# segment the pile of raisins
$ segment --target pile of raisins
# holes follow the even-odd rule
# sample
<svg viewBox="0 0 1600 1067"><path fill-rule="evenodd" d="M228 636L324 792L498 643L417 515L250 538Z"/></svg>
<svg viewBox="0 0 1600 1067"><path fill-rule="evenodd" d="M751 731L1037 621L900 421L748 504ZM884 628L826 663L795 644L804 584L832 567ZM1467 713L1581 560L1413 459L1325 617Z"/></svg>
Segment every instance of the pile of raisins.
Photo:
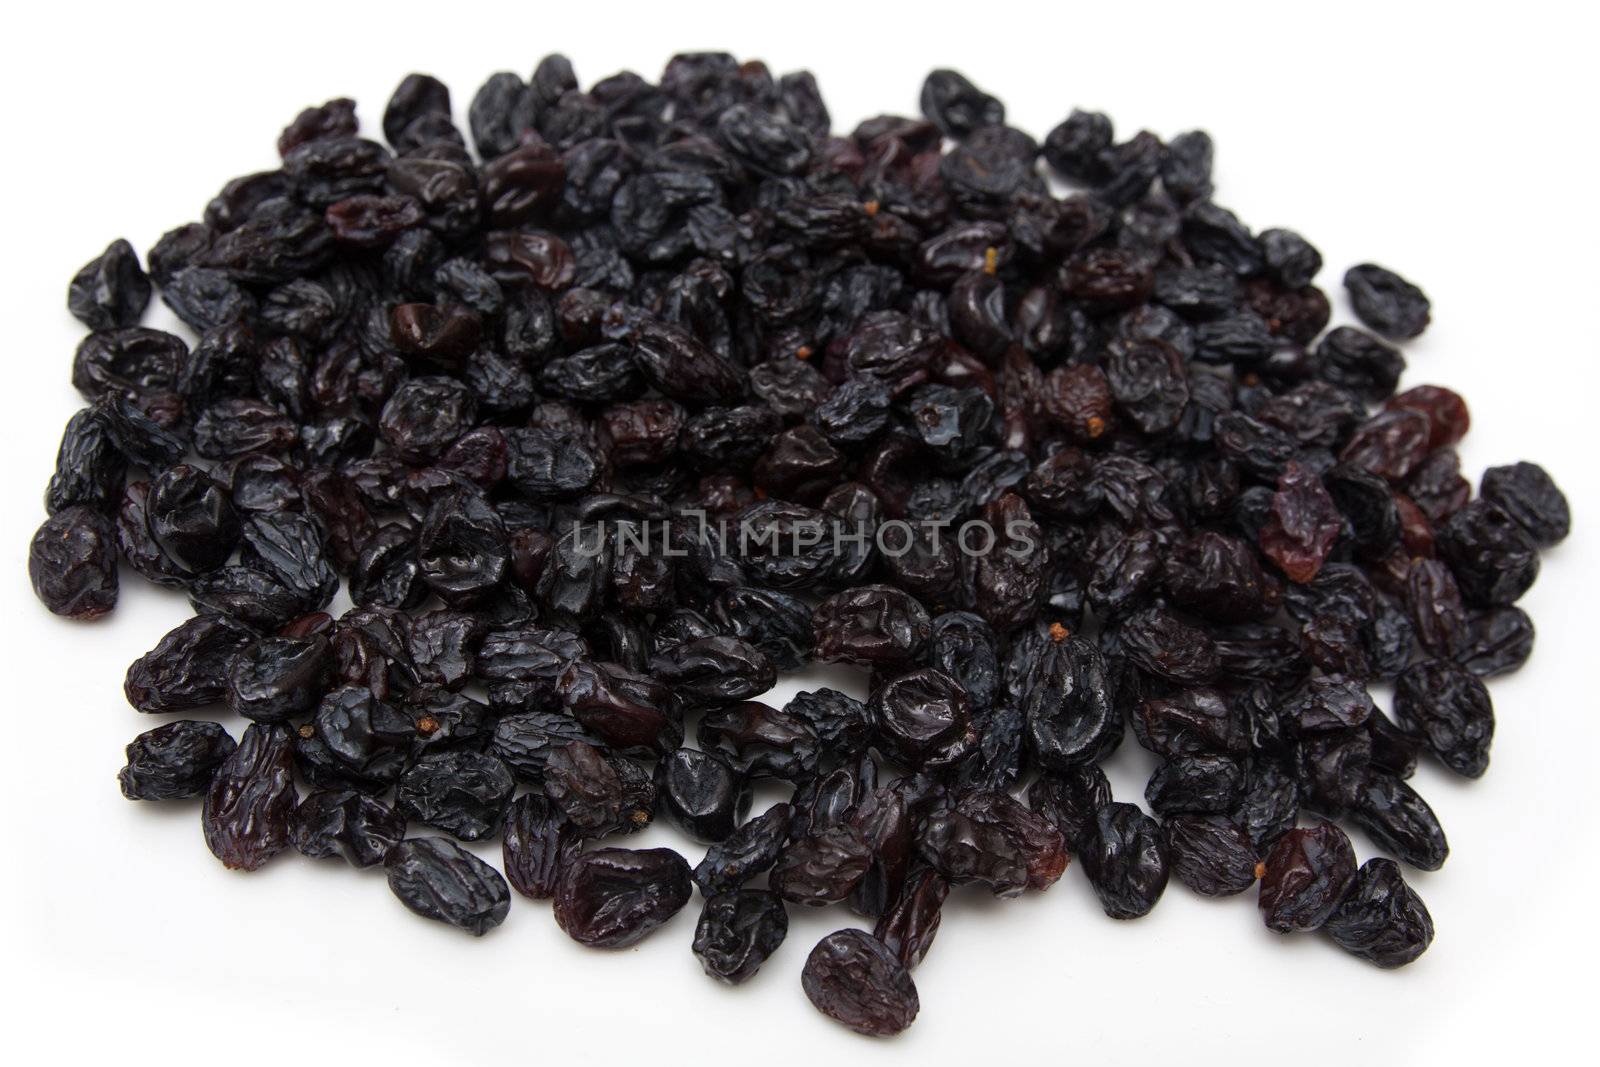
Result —
<svg viewBox="0 0 1600 1067"><path fill-rule="evenodd" d="M408 75L383 110L382 142L362 137L350 99L303 110L278 138L281 168L236 179L144 257L119 240L72 279L68 307L91 331L76 350L71 379L89 404L69 421L29 564L35 590L52 612L87 620L113 610L121 567L186 594L197 612L127 670L126 699L149 714L224 708L251 721L237 742L218 722L176 718L133 739L119 782L132 800L200 799L205 842L227 867L251 871L285 850L386 869L390 889L412 911L481 934L506 919L512 892L552 903L560 929L586 946L628 946L702 895L692 949L712 978L745 982L785 940L788 907L844 903L872 928L833 932L809 953L802 987L820 1011L862 1034L898 1033L919 1011L911 971L931 947L949 889L972 884L1003 898L1050 887L1075 857L1109 917L1145 916L1174 878L1208 897L1257 890L1263 922L1275 932L1314 931L1380 968L1408 964L1429 946L1433 922L1400 866L1437 870L1449 851L1438 818L1406 781L1423 757L1472 779L1485 773L1495 718L1484 679L1523 664L1535 631L1516 603L1570 523L1563 494L1535 464L1489 469L1475 499L1454 451L1470 421L1461 397L1436 385L1396 391L1406 361L1392 343L1419 335L1431 316L1423 291L1382 266L1356 265L1342 279L1362 328L1330 325L1319 252L1292 230L1253 231L1212 199L1212 142L1204 132L1116 139L1105 115L1075 111L1041 142L1006 124L1003 104L947 69L927 77L919 119L880 116L836 137L812 76L702 53L673 58L656 84L624 72L582 90L563 56L489 79L469 105L470 147L436 78ZM869 700L824 687L776 707L758 698L812 660L858 665ZM1161 759L1139 804L1113 800L1100 764L1128 734ZM696 867L673 851L616 845L660 816L710 847ZM971 553L950 534L976 521L1030 548ZM705 517L777 530L753 550L708 536ZM155 291L196 340L139 325ZM749 818L753 781L791 785L793 798ZM1349 820L1391 856L1361 863L1336 820ZM503 874L456 844L499 837ZM1391 712L1374 706L1372 684L1394 684ZM867 536L801 538L829 525Z"/></svg>

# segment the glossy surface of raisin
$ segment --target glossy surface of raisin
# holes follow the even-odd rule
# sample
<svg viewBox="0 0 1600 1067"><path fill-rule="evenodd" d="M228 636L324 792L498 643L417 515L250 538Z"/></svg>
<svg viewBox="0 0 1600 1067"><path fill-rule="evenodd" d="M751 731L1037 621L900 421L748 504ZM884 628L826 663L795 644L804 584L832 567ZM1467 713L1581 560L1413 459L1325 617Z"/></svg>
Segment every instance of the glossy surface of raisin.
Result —
<svg viewBox="0 0 1600 1067"><path fill-rule="evenodd" d="M388 853L385 864L389 887L396 897L413 912L480 936L504 921L510 909L510 892L503 877L490 866L446 838L424 837L402 841Z"/></svg>
<svg viewBox="0 0 1600 1067"><path fill-rule="evenodd" d="M386 803L353 790L315 790L300 800L290 819L291 840L298 851L311 858L340 857L354 867L368 867L382 863L391 850L406 836L405 816Z"/></svg>
<svg viewBox="0 0 1600 1067"><path fill-rule="evenodd" d="M912 1024L920 1008L917 990L908 970L880 940L860 930L845 929L826 936L810 953L802 971L802 988L817 1010L857 1033L882 1037L900 1033Z"/></svg>
<svg viewBox="0 0 1600 1067"><path fill-rule="evenodd" d="M230 869L255 870L289 846L291 838L290 822L297 803L289 735L282 727L254 724L245 729L237 748L218 766L205 793L202 818L205 840L212 852Z"/></svg>
<svg viewBox="0 0 1600 1067"><path fill-rule="evenodd" d="M1424 952L1432 942L1434 931L1431 915L1416 892L1405 882L1398 866L1388 859L1373 858L1362 865L1348 894L1323 925L1322 930L1344 950L1381 968L1390 969L1412 962Z"/></svg>
<svg viewBox="0 0 1600 1067"><path fill-rule="evenodd" d="M1112 802L1099 809L1080 846L1080 862L1106 914L1114 919L1133 919L1148 914L1158 902L1170 878L1170 863L1160 825L1134 805Z"/></svg>
<svg viewBox="0 0 1600 1067"><path fill-rule="evenodd" d="M555 894L555 916L562 929L575 940L590 947L619 948L635 943L672 918L688 901L692 892L689 868L681 856L669 849L630 850L607 848L588 852L574 858L563 872Z"/></svg>
<svg viewBox="0 0 1600 1067"><path fill-rule="evenodd" d="M116 544L111 523L101 514L81 505L73 505L56 512L39 528L29 547L28 568L35 595L52 613L80 620L95 619L108 613L115 607L119 591Z"/></svg>
<svg viewBox="0 0 1600 1067"><path fill-rule="evenodd" d="M219 723L180 719L138 735L126 748L127 763L118 773L118 780L124 796L131 800L160 800L183 799L203 795L216 771L238 746Z"/></svg>
<svg viewBox="0 0 1600 1067"><path fill-rule="evenodd" d="M1284 834L1264 857L1258 901L1263 920L1269 929L1282 933L1317 929L1332 915L1352 885L1356 874L1354 851L1346 835L1331 823L1323 822L1311 827L1294 829Z"/></svg>
<svg viewBox="0 0 1600 1067"><path fill-rule="evenodd" d="M736 890L707 898L699 919L692 948L707 975L727 984L739 984L753 977L763 962L777 950L787 934L788 918L782 900L773 893L759 890Z"/></svg>

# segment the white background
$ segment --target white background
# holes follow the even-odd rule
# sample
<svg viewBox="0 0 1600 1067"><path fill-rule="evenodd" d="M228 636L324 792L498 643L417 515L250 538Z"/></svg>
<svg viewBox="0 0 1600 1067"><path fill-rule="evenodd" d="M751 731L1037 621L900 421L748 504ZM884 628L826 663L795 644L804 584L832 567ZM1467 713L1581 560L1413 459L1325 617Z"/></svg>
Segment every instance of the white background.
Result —
<svg viewBox="0 0 1600 1067"><path fill-rule="evenodd" d="M1131 4L826 5L792 0L727 7L556 3L339 5L312 3L11 7L4 42L0 184L0 321L5 715L0 770L6 840L0 851L0 1040L13 1063L69 1057L122 1064L349 1062L424 1063L703 1062L703 1052L735 1062L1182 1063L1329 1062L1465 1063L1559 1055L1589 1029L1596 944L1596 583L1597 282L1594 25L1539 4L1500 5L1493 20L1467 6ZM1321 280L1347 316L1337 278L1348 263L1376 259L1421 282L1433 299L1434 326L1408 350L1408 383L1448 383L1469 398L1475 425L1461 452L1472 479L1488 464L1534 458L1555 474L1572 500L1577 528L1524 602L1541 634L1527 670L1491 684L1500 719L1490 774L1469 784L1425 766L1415 781L1447 824L1453 855L1439 874L1408 874L1433 910L1439 938L1416 966L1384 974L1311 937L1279 938L1261 927L1252 897L1204 901L1175 883L1152 916L1130 924L1105 919L1076 866L1049 892L1002 904L958 893L918 981L923 1015L901 1039L873 1045L822 1019L798 989L802 959L820 936L853 920L843 909L794 914L788 942L747 987L729 991L704 978L689 950L697 903L634 950L585 951L559 933L545 907L517 898L508 921L481 941L411 916L387 893L382 875L286 854L253 875L225 872L201 843L196 804L131 805L115 789L123 744L159 720L132 712L119 692L124 666L189 613L182 600L129 580L113 618L85 626L54 619L32 599L22 564L63 422L80 405L67 374L80 329L62 307L68 277L116 235L144 251L162 231L194 217L226 178L275 165L276 132L302 106L350 94L371 133L393 84L414 68L446 79L461 114L483 77L502 68L527 73L545 51L566 51L585 84L627 66L653 79L672 51L716 47L817 73L839 129L880 111L912 112L927 68L954 65L1006 101L1010 121L1041 136L1075 105L1110 111L1121 136L1205 127L1216 137L1218 197L1254 228L1288 224L1318 243L1329 265ZM1150 764L1130 742L1111 767L1118 796L1137 800ZM687 844L662 827L628 844Z"/></svg>

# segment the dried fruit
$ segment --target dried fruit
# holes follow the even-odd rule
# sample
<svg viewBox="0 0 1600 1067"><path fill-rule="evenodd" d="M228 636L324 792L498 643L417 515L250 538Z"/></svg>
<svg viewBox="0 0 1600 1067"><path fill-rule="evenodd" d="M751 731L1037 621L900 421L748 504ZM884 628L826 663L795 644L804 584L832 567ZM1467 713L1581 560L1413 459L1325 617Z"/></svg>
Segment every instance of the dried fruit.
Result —
<svg viewBox="0 0 1600 1067"><path fill-rule="evenodd" d="M201 819L208 848L229 868L253 871L290 845L290 819L296 805L289 734L280 726L253 724L245 729L237 748L217 767L205 794Z"/></svg>
<svg viewBox="0 0 1600 1067"><path fill-rule="evenodd" d="M845 929L826 936L810 953L802 971L802 985L808 998L819 1011L852 1030L870 1036L891 1036L909 1027L920 1009L919 998L908 970L880 940L860 930Z"/></svg>
<svg viewBox="0 0 1600 1067"><path fill-rule="evenodd" d="M754 976L759 967L782 944L788 928L788 919L782 900L773 893L759 890L736 890L707 898L696 929L693 950L708 975L727 984L739 984Z"/></svg>
<svg viewBox="0 0 1600 1067"><path fill-rule="evenodd" d="M504 921L509 911L510 893L503 878L493 868L446 838L426 837L402 841L391 850L385 862L389 887L396 897L414 913L455 926L479 937Z"/></svg>
<svg viewBox="0 0 1600 1067"><path fill-rule="evenodd" d="M555 894L555 916L562 929L576 941L592 947L619 948L637 942L675 915L688 901L692 892L689 868L681 856L669 849L629 850L606 847L574 857L563 873Z"/></svg>
<svg viewBox="0 0 1600 1067"><path fill-rule="evenodd" d="M56 512L40 528L31 542L28 560L29 575L36 595L54 613L76 619L94 619L110 612L115 606L119 591L116 550L111 524L104 516L84 506L73 505Z"/></svg>
<svg viewBox="0 0 1600 1067"><path fill-rule="evenodd" d="M124 796L131 800L164 800L189 798L204 795L215 772L236 751L236 743L218 723L180 719L143 733L126 746L127 763L117 775Z"/></svg>
<svg viewBox="0 0 1600 1067"><path fill-rule="evenodd" d="M487 79L457 129L447 86L420 72L400 82L371 141L344 97L301 111L277 138L281 168L236 178L145 257L118 240L71 279L67 306L90 330L72 355L71 380L87 402L66 423L29 558L30 579L49 611L92 619L116 605L119 565L186 596L197 613L128 669L123 692L145 713L225 708L252 721L237 747L218 724L184 719L136 737L118 779L130 799L203 797L206 841L227 864L252 869L286 848L388 868L392 889L413 910L481 933L506 917L511 892L553 901L557 922L581 943L625 946L704 895L694 951L714 978L746 981L785 937L788 904L845 904L876 927L833 934L810 956L802 981L818 1008L863 1033L897 1033L918 1010L908 971L929 951L950 886L979 885L1001 898L1053 885L1074 855L1109 916L1148 914L1173 876L1206 896L1257 890L1269 928L1315 929L1380 966L1414 959L1433 935L1426 911L1386 859L1361 866L1333 822L1299 828L1301 812L1352 823L1398 861L1431 871L1448 856L1443 827L1409 780L1424 751L1467 778L1485 773L1495 721L1485 680L1529 658L1534 624L1516 605L1572 524L1567 498L1534 463L1490 468L1475 500L1457 449L1471 422L1464 398L1439 385L1401 386L1404 341L1427 327L1432 307L1415 284L1369 263L1343 275L1360 327L1334 325L1318 247L1291 229L1253 230L1216 199L1215 146L1207 132L1117 134L1105 114L1074 110L1039 143L987 91L943 68L922 84L921 117L878 116L835 135L813 76L697 52L673 57L655 84L627 71L584 88L564 56ZM1114 801L1102 766L1127 730L1158 759L1141 808ZM660 815L710 847L695 869L673 852L600 847ZM828 687L762 700L782 676L819 662L863 669L861 698ZM403 840L408 819L469 841L500 837L508 881L443 837ZM197 334L195 343L139 324L153 294ZM747 822L752 786L786 795ZM1371 696L1393 682L1393 719ZM355 607L330 615L343 585Z"/></svg>
<svg viewBox="0 0 1600 1067"><path fill-rule="evenodd" d="M1346 835L1333 824L1322 822L1312 827L1292 829L1283 835L1265 856L1260 877L1259 908L1268 928L1280 933L1317 929L1324 924L1344 898L1355 878L1356 870L1354 851Z"/></svg>
<svg viewBox="0 0 1600 1067"><path fill-rule="evenodd" d="M1434 934L1431 916L1420 898L1405 882L1397 865L1383 858L1373 858L1362 865L1348 894L1321 928L1341 948L1381 968L1390 969L1412 962L1428 948Z"/></svg>

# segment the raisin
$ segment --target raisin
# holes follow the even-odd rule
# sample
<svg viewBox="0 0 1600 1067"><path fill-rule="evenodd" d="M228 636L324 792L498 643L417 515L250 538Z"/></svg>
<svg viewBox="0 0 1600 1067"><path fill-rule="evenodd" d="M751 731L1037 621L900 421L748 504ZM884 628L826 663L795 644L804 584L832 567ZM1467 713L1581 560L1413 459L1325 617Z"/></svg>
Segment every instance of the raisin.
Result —
<svg viewBox="0 0 1600 1067"><path fill-rule="evenodd" d="M226 491L205 472L186 465L178 465L167 470L151 483L145 507L150 532L165 555L190 574L203 573L223 564L234 550L241 532L240 522Z"/></svg>
<svg viewBox="0 0 1600 1067"><path fill-rule="evenodd" d="M870 845L859 831L849 826L818 827L813 816L813 831L788 846L779 857L769 876L769 885L783 900L810 906L821 906L846 899L867 874L872 858Z"/></svg>
<svg viewBox="0 0 1600 1067"><path fill-rule="evenodd" d="M620 832L634 832L642 829L653 820L656 789L644 771L626 759L608 756L596 747L582 740L568 740L550 747L540 766L545 793L584 837L599 837Z"/></svg>
<svg viewBox="0 0 1600 1067"><path fill-rule="evenodd" d="M476 840L499 832L505 809L516 786L512 774L503 763L491 755L464 750L429 754L420 759L396 781L395 808L408 817L449 833L462 840Z"/></svg>
<svg viewBox="0 0 1600 1067"><path fill-rule="evenodd" d="M868 1036L891 1036L910 1027L920 1007L916 988L907 969L884 943L861 930L845 929L826 936L809 954L802 972L802 987L817 1010L854 1031Z"/></svg>
<svg viewBox="0 0 1600 1067"><path fill-rule="evenodd" d="M1401 674L1396 683L1394 709L1402 725L1420 735L1430 750L1451 770L1466 777L1479 778L1487 768L1495 723L1492 705L1487 689L1479 679L1464 668L1443 660L1429 660L1417 664Z"/></svg>
<svg viewBox="0 0 1600 1067"><path fill-rule="evenodd" d="M926 646L930 635L930 619L925 609L916 599L897 589L887 586L867 586L833 595L816 607L812 620L816 633L816 657L823 661L845 661L873 667L890 667L913 662Z"/></svg>
<svg viewBox="0 0 1600 1067"><path fill-rule="evenodd" d="M714 842L728 838L748 812L751 800L750 789L740 774L715 755L681 747L659 761L655 770L656 794L661 811L688 834L698 840Z"/></svg>
<svg viewBox="0 0 1600 1067"><path fill-rule="evenodd" d="M558 924L572 939L590 947L621 948L635 943L672 918L688 901L692 892L689 869L682 857L669 849L632 850L605 848L577 855L567 866L556 888L554 910Z"/></svg>
<svg viewBox="0 0 1600 1067"><path fill-rule="evenodd" d="M949 885L934 870L923 868L908 877L899 895L883 913L873 931L873 936L883 943L907 969L913 968L924 959L938 931L942 915L942 906L948 895Z"/></svg>
<svg viewBox="0 0 1600 1067"><path fill-rule="evenodd" d="M1434 931L1431 916L1418 895L1405 882L1398 867L1390 860L1375 858L1365 862L1357 872L1353 886L1334 912L1323 925L1322 930L1344 950L1381 968L1390 969L1412 962L1425 951L1433 939Z"/></svg>
<svg viewBox="0 0 1600 1067"><path fill-rule="evenodd" d="M1115 919L1134 919L1148 914L1160 899L1170 878L1170 862L1160 825L1134 805L1110 802L1099 808L1082 836L1079 855L1084 870L1106 914Z"/></svg>
<svg viewBox="0 0 1600 1067"><path fill-rule="evenodd" d="M440 921L480 936L504 921L510 906L510 893L504 879L492 867L447 839L435 837L408 839L393 847L384 862L390 889L407 908L422 916Z"/></svg>
<svg viewBox="0 0 1600 1067"><path fill-rule="evenodd" d="M770 869L776 862L788 840L793 811L791 804L781 803L745 823L709 849L701 863L694 868L693 877L702 894L707 898L739 889L750 880Z"/></svg>
<svg viewBox="0 0 1600 1067"><path fill-rule="evenodd" d="M1409 785L1397 778L1381 774L1369 775L1351 816L1380 847L1408 865L1425 870L1436 870L1442 867L1449 851L1444 832L1431 808Z"/></svg>
<svg viewBox="0 0 1600 1067"><path fill-rule="evenodd" d="M218 723L180 719L141 734L126 746L127 764L117 773L123 795L131 800L159 800L184 799L204 795L216 770L236 751L236 743Z"/></svg>
<svg viewBox="0 0 1600 1067"><path fill-rule="evenodd" d="M505 813L503 839L503 864L507 880L520 894L533 899L547 899L554 896L562 871L581 850L582 838L551 801L538 793L526 793L514 799Z"/></svg>
<svg viewBox="0 0 1600 1067"><path fill-rule="evenodd" d="M254 721L282 723L313 711L331 684L333 669L332 648L325 637L315 636L307 639L265 638L241 650L228 668L226 699L230 710Z"/></svg>
<svg viewBox="0 0 1600 1067"><path fill-rule="evenodd" d="M118 239L110 244L103 252L80 269L69 286L67 305L72 314L92 330L136 326L147 306L151 295L151 286L133 248L126 240Z"/></svg>
<svg viewBox="0 0 1600 1067"><path fill-rule="evenodd" d="M788 918L782 900L773 893L760 890L736 890L707 898L696 928L692 949L708 975L726 984L740 984L754 976L761 964L777 950L787 934Z"/></svg>
<svg viewBox="0 0 1600 1067"><path fill-rule="evenodd" d="M1172 874L1192 890L1204 896L1225 896L1243 892L1255 883L1258 860L1257 849L1248 832L1237 823L1225 816L1188 814L1169 817L1163 825Z"/></svg>
<svg viewBox="0 0 1600 1067"><path fill-rule="evenodd" d="M1564 540L1570 531L1570 512L1565 496L1545 471L1536 464L1522 462L1513 465L1489 468L1483 475L1480 490L1483 499L1498 507L1512 518L1539 548L1548 548Z"/></svg>
<svg viewBox="0 0 1600 1067"><path fill-rule="evenodd" d="M1066 868L1068 858L1062 834L1047 820L1001 792L972 792L961 798L952 809L931 815L919 834L919 846L926 861L952 885L979 884L1001 897L1013 896L1027 889L1043 890L1055 882Z"/></svg>
<svg viewBox="0 0 1600 1067"><path fill-rule="evenodd" d="M282 726L253 724L245 729L237 747L216 769L203 797L202 822L207 847L230 869L255 870L289 846L291 839L291 818L296 806L290 738Z"/></svg>
<svg viewBox="0 0 1600 1067"><path fill-rule="evenodd" d="M1373 264L1363 264L1351 268L1345 273L1344 282L1357 316L1366 325L1387 336L1410 339L1421 334L1430 322L1430 302L1421 290L1394 272Z"/></svg>
<svg viewBox="0 0 1600 1067"><path fill-rule="evenodd" d="M309 858L339 856L354 867L369 867L382 863L391 850L401 842L406 832L405 816L388 805L354 790L315 790L300 800L290 820L291 838L296 849Z"/></svg>
<svg viewBox="0 0 1600 1067"><path fill-rule="evenodd" d="M221 702L227 693L228 674L235 657L256 638L250 630L221 616L203 615L189 620L168 633L151 651L131 665L125 677L124 691L129 703L140 711L161 712L188 709Z"/></svg>
<svg viewBox="0 0 1600 1067"><path fill-rule="evenodd" d="M1341 529L1342 519L1337 507L1316 472L1290 462L1279 479L1268 523L1260 533L1262 551L1293 581L1305 583L1314 579L1326 560Z"/></svg>
<svg viewBox="0 0 1600 1067"><path fill-rule="evenodd" d="M1356 878L1356 866L1354 852L1346 835L1331 823L1322 822L1312 827L1292 829L1283 835L1265 855L1259 893L1259 909L1268 928L1280 933L1318 929L1323 925L1339 906Z"/></svg>
<svg viewBox="0 0 1600 1067"><path fill-rule="evenodd" d="M977 740L971 721L970 697L952 677L931 668L924 668L897 677L886 683L873 695L870 714L878 737L892 757L910 767L938 767L957 762L968 753Z"/></svg>
<svg viewBox="0 0 1600 1067"><path fill-rule="evenodd" d="M115 608L119 590L116 544L111 522L102 514L82 505L73 505L57 511L36 532L30 545L28 557L29 576L36 596L53 613L71 618L85 620L99 618Z"/></svg>

